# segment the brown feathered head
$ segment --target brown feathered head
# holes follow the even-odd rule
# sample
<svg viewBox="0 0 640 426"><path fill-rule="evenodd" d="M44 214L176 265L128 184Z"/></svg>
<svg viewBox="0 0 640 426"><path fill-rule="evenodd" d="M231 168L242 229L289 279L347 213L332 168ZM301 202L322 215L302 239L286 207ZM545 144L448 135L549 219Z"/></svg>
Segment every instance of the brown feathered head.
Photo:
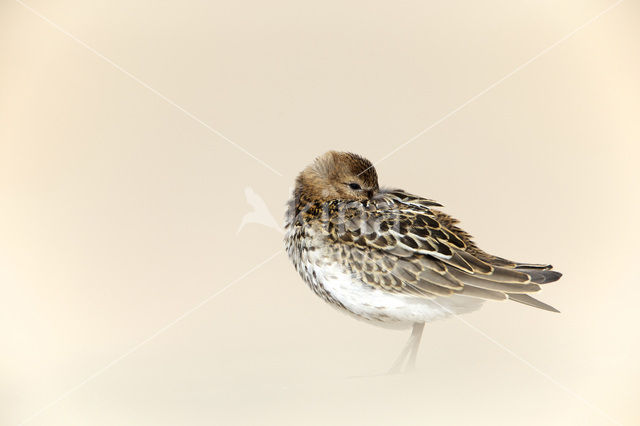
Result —
<svg viewBox="0 0 640 426"><path fill-rule="evenodd" d="M375 169L370 161L356 154L344 152L329 151L316 159L313 163L305 168L298 176L296 180L296 194L306 201L357 200L367 200L374 196L379 188L377 174Z"/></svg>

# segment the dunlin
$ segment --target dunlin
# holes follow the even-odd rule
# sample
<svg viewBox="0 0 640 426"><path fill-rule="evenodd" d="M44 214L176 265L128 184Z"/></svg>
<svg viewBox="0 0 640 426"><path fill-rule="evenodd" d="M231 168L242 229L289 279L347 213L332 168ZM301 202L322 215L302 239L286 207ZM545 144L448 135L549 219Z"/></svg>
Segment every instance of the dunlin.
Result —
<svg viewBox="0 0 640 426"><path fill-rule="evenodd" d="M458 221L437 209L443 207L436 202L401 190L380 188L376 171L371 162L356 154L331 151L318 158L298 175L286 215L285 243L288 254L302 278L314 292L328 303L357 318L381 326L397 328L412 328L411 336L390 371L397 372L414 368L424 323L477 310L487 300L510 300L549 311L559 311L529 295L541 290L541 285L558 280L562 274L552 270L552 265L515 262L489 254L477 247L468 233L458 227Z"/></svg>

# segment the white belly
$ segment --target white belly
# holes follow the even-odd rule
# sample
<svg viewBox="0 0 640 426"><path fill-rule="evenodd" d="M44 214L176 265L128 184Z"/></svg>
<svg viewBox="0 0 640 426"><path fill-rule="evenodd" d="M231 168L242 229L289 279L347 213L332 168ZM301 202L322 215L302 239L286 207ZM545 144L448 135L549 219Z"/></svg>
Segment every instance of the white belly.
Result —
<svg viewBox="0 0 640 426"><path fill-rule="evenodd" d="M381 326L395 328L406 328L417 322L428 322L459 314L471 312L481 307L483 300L459 295L429 299L419 297L389 293L372 287L363 283L358 279L341 271L337 266L320 267L316 265L308 265L313 269L320 284L331 297L338 301L352 314L361 319L371 321Z"/></svg>

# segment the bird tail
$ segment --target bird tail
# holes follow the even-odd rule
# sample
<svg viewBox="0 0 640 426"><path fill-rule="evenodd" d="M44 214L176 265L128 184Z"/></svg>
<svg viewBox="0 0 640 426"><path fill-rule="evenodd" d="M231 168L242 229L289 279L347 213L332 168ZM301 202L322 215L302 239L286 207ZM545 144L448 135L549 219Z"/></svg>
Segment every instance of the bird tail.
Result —
<svg viewBox="0 0 640 426"><path fill-rule="evenodd" d="M531 278L531 282L538 284L545 284L557 281L562 277L562 273L552 270L553 266L549 264L540 264L513 262L502 258L498 258L502 261L510 263L512 268L521 272L528 274ZM511 300L530 306L552 312L560 312L559 310L526 294L520 293L507 293L507 297Z"/></svg>
<svg viewBox="0 0 640 426"><path fill-rule="evenodd" d="M531 277L531 281L540 284L545 284L557 281L562 275L560 272L551 270L553 265L547 264L539 264L517 263L515 269L526 273ZM560 311L553 307L526 294L518 294L508 293L507 295L509 299L526 305L552 312L560 313Z"/></svg>
<svg viewBox="0 0 640 426"><path fill-rule="evenodd" d="M511 300L530 306L552 312L560 313L560 311L555 308L532 297L526 294L521 294L507 293L508 298Z"/></svg>

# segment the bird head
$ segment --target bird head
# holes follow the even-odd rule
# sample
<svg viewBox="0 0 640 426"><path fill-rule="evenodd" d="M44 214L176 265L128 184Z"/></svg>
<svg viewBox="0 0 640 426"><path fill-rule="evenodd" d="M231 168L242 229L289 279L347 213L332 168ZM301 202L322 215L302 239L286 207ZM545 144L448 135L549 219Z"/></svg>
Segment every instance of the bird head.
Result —
<svg viewBox="0 0 640 426"><path fill-rule="evenodd" d="M330 151L317 158L301 172L296 180L296 192L305 199L309 201L318 201L322 202L336 200L364 201L372 198L379 190L377 174L375 169L370 161L356 154L344 152Z"/></svg>

